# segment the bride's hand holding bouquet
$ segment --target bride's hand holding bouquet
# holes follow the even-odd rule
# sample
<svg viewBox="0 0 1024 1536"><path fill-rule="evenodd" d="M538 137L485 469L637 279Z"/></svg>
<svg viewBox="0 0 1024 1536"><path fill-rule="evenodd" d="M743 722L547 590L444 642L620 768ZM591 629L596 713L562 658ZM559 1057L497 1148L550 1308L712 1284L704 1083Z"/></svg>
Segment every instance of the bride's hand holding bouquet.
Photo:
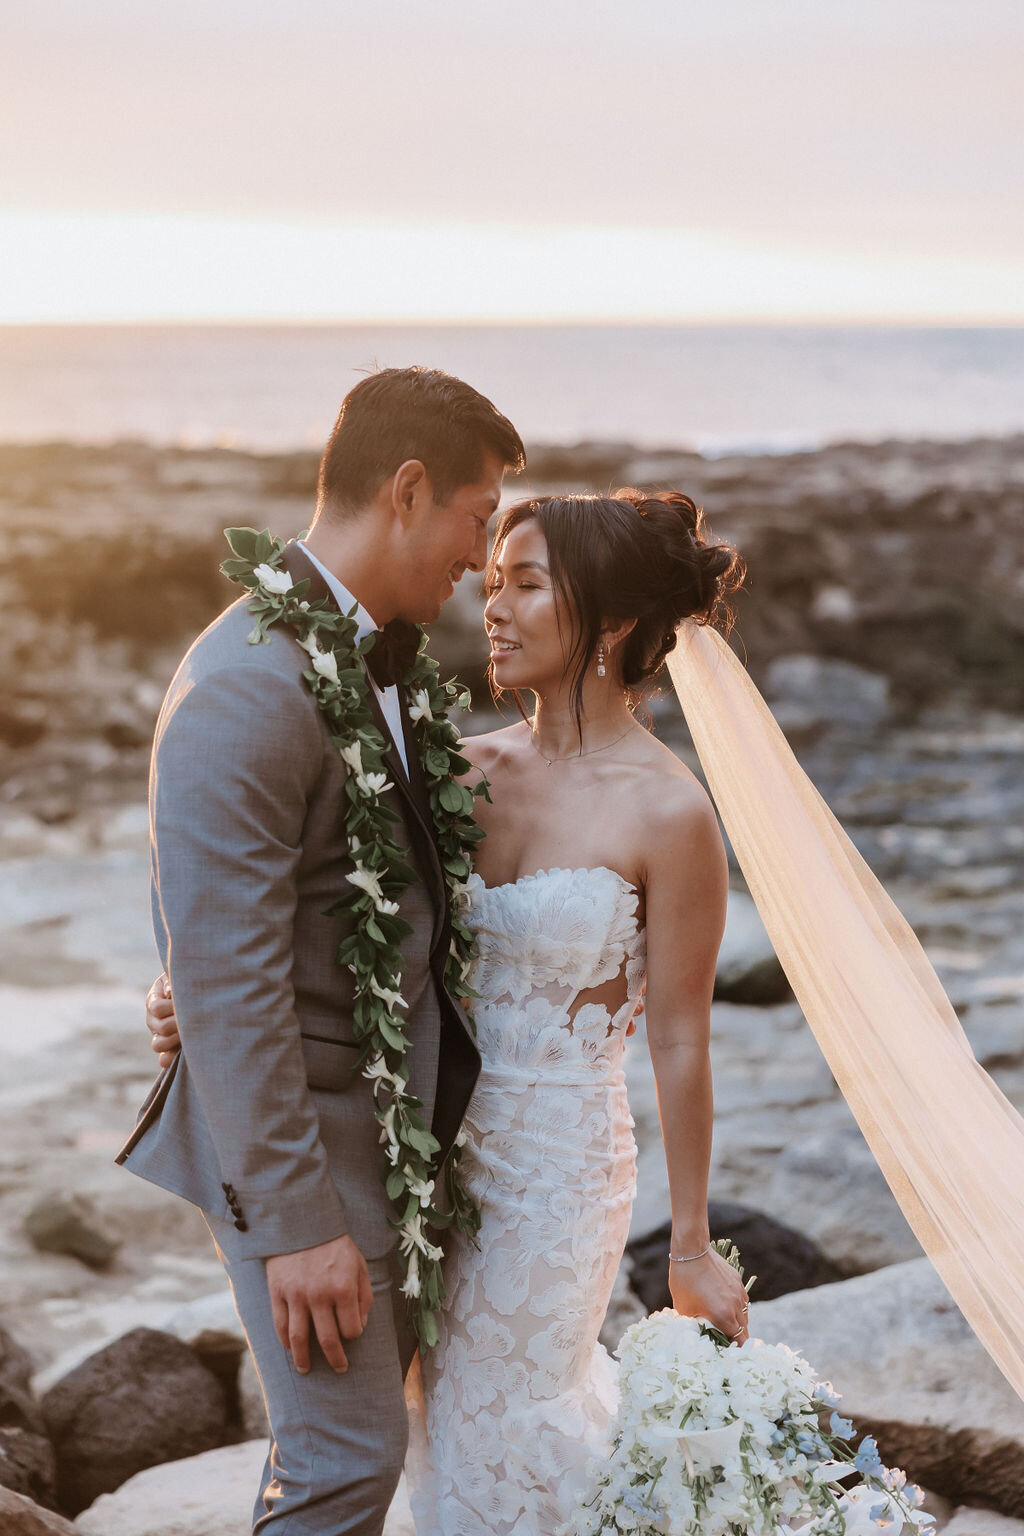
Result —
<svg viewBox="0 0 1024 1536"><path fill-rule="evenodd" d="M692 1246L689 1250L673 1236L669 1264L669 1288L674 1310L682 1316L707 1321L732 1342L743 1343L748 1336L747 1329L749 1309L748 1291L738 1271L708 1239L700 1247Z"/></svg>

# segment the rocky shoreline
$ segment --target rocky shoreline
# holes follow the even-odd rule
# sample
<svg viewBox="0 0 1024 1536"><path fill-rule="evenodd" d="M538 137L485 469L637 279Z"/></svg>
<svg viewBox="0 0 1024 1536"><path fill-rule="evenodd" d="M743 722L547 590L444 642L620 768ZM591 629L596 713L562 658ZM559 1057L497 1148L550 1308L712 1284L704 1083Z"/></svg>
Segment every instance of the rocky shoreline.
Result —
<svg viewBox="0 0 1024 1536"><path fill-rule="evenodd" d="M124 446L0 448L0 599L0 1324L11 1340L0 1345L0 1530L104 1531L104 1536L200 1536L245 1531L259 1421L238 1338L224 1342L224 1282L198 1214L112 1166L111 1156L152 1075L140 997L156 966L147 910L144 789L149 736L162 691L187 641L232 595L216 573L222 526L247 522L292 535L309 519L315 458ZM739 543L752 568L737 627L752 669L809 773L914 926L940 973L979 1059L1019 1110L1024 1097L1024 438L956 444L843 445L818 454L712 460L605 445L532 453L530 492L629 482L677 483L704 502L712 528ZM944 1301L791 999L737 877L713 1020L717 1111L712 1195L768 1220L804 1238L814 1261L792 1294L755 1303L756 1329L801 1344L889 1455L934 1489L948 1536L1024 1532L1024 1427L1018 1405ZM88 1429L78 1367L113 1390L97 1349L139 1350L159 1381L191 1368L171 1347L128 1341L139 1328L179 1342L210 1377L205 1443L162 1424L160 1461L203 1450L177 1484L210 1490L188 1517L172 1514L173 1467L123 1463L117 1483L69 1496L67 1435L46 1394L61 1390ZM630 1251L607 1337L638 1313L645 1257L668 1208L650 1072L640 1039L630 1047L629 1077L642 1169ZM445 667L479 678L481 650L475 594L466 587L432 639ZM650 706L658 733L691 762L689 738L675 704L655 697ZM58 1500L69 1525L32 1524L32 1509ZM491 722L478 681L476 726ZM167 1390L168 1413L194 1394ZM986 1506L1000 1514L952 1513L959 1505Z"/></svg>

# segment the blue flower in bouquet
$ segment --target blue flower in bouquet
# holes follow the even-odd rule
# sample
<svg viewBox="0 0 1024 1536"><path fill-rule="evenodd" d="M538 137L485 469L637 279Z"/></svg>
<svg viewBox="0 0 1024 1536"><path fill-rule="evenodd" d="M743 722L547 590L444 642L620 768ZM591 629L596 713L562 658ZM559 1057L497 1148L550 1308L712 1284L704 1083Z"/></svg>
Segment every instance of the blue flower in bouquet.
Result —
<svg viewBox="0 0 1024 1536"><path fill-rule="evenodd" d="M873 1436L865 1436L861 1442L854 1458L854 1465L857 1471L864 1477L879 1477L885 1471L876 1442Z"/></svg>
<svg viewBox="0 0 1024 1536"><path fill-rule="evenodd" d="M830 1417L830 1431L836 1436L848 1441L854 1433L854 1426L852 1420L840 1416L834 1409Z"/></svg>
<svg viewBox="0 0 1024 1536"><path fill-rule="evenodd" d="M622 1495L622 1505L636 1515L648 1515L652 1513L652 1508L647 1494L635 1488L627 1488Z"/></svg>
<svg viewBox="0 0 1024 1536"><path fill-rule="evenodd" d="M814 1392L814 1400L823 1406L832 1409L837 1408L841 1400L840 1396L836 1391L831 1382L825 1381L817 1383Z"/></svg>

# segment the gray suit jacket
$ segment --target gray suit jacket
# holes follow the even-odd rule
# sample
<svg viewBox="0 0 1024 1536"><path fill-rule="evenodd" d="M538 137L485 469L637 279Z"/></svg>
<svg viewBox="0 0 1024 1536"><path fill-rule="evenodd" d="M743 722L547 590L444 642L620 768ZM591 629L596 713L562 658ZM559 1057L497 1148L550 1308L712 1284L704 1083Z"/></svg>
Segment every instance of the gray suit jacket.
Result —
<svg viewBox="0 0 1024 1536"><path fill-rule="evenodd" d="M345 874L352 869L344 827L345 768L302 674L309 661L289 630L273 629L267 644L247 645L252 619L241 599L196 640L171 683L156 728L150 792L153 916L160 954L171 980L183 1049L154 1085L117 1160L139 1175L234 1223L248 1256L263 1257L309 1247L349 1232L368 1258L385 1254L395 1241L394 1211L383 1190L379 1137L370 1085L356 1069L359 1052L352 1039L352 975L333 958L347 925L323 913L346 889ZM454 1140L480 1065L466 1017L442 985L449 933L443 878L416 754L410 750L410 780L394 750L389 754L390 802L400 818L393 833L419 878L402 899L401 914L414 930L403 944L402 991L408 1006L410 1087L446 1151ZM296 578L311 577L310 598L330 595L319 573L293 544L286 559Z"/></svg>

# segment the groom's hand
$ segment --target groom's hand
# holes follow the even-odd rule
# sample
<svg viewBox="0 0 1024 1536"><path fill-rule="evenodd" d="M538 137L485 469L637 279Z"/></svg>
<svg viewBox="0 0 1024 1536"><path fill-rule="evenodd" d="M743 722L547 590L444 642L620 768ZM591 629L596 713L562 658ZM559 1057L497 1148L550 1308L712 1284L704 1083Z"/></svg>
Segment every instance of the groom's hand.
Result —
<svg viewBox="0 0 1024 1536"><path fill-rule="evenodd" d="M343 1236L312 1248L269 1258L265 1265L276 1333L284 1348L290 1351L297 1371L305 1375L310 1369L309 1328L311 1321L324 1355L335 1371L344 1372L349 1368L343 1341L361 1336L373 1299L368 1269L363 1256L350 1237Z"/></svg>

